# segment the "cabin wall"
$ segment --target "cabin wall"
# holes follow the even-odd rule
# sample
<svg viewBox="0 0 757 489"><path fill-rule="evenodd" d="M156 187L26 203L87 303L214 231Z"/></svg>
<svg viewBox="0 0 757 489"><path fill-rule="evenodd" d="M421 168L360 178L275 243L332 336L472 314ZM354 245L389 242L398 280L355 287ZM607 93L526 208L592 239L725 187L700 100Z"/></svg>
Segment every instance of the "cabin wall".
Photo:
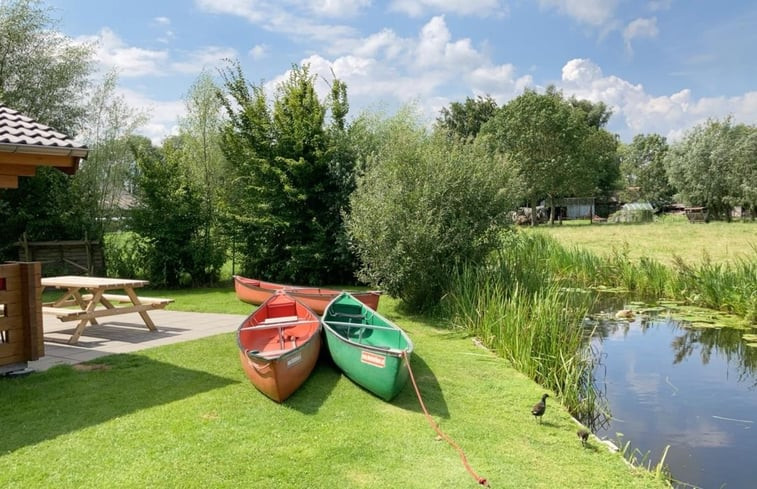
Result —
<svg viewBox="0 0 757 489"><path fill-rule="evenodd" d="M9 263L0 265L0 373L25 367L26 362L37 359L44 356L43 324L41 309L41 263Z"/></svg>

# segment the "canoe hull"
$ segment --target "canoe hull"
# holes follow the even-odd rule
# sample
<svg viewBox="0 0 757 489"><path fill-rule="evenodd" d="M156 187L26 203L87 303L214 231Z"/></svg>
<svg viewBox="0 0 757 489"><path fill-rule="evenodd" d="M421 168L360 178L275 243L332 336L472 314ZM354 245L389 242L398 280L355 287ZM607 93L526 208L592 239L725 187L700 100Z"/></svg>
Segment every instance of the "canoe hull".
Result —
<svg viewBox="0 0 757 489"><path fill-rule="evenodd" d="M398 327L361 303L349 294L343 293L332 301L327 308L323 318L326 343L334 363L354 382L382 399L390 402L406 385L409 375L406 361L410 361L413 349L413 344L409 337ZM340 314L340 310L345 311L344 315Z"/></svg>
<svg viewBox="0 0 757 489"><path fill-rule="evenodd" d="M239 355L242 367L249 380L258 390L271 399L279 403L283 402L288 398L302 385L312 372L317 361L321 345L320 335L318 335L300 351L293 351L274 360L269 360L258 358L251 358L240 350Z"/></svg>
<svg viewBox="0 0 757 489"><path fill-rule="evenodd" d="M281 291L267 300L240 325L237 335L240 362L247 377L258 390L276 402L282 402L292 395L305 381L311 373L318 359L321 345L321 321L309 308Z"/></svg>
<svg viewBox="0 0 757 489"><path fill-rule="evenodd" d="M260 305L267 299L279 291L284 291L309 307L318 315L322 315L330 302L342 292L341 290L312 287L305 287L280 284L238 276L234 276L235 291L238 298L244 302L255 305ZM352 295L372 309L377 310L381 293L380 291L353 291Z"/></svg>

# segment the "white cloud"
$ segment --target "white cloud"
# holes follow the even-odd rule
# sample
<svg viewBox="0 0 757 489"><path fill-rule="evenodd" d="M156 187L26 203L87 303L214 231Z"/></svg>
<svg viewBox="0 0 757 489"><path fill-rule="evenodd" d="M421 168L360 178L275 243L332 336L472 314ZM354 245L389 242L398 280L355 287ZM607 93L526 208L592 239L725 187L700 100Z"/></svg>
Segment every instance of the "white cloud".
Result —
<svg viewBox="0 0 757 489"><path fill-rule="evenodd" d="M108 27L101 29L98 35L82 37L77 40L84 42L95 42L95 60L107 70L116 68L122 77L135 77L160 74L162 68L169 57L168 52L164 50L151 50L129 46Z"/></svg>
<svg viewBox="0 0 757 489"><path fill-rule="evenodd" d="M370 6L372 0L306 0L305 3L314 14L322 16L335 17L350 17L355 15L364 8Z"/></svg>
<svg viewBox="0 0 757 489"><path fill-rule="evenodd" d="M539 0L539 3L542 8L555 8L560 12L573 18L580 22L596 26L601 26L609 23L613 20L618 3L618 0Z"/></svg>
<svg viewBox="0 0 757 489"><path fill-rule="evenodd" d="M253 60L258 60L262 59L266 57L268 53L268 46L261 44L253 46L248 52L248 54Z"/></svg>
<svg viewBox="0 0 757 489"><path fill-rule="evenodd" d="M650 0L648 4L648 9L653 12L657 11L661 11L670 9L672 4L672 0Z"/></svg>
<svg viewBox="0 0 757 489"><path fill-rule="evenodd" d="M153 18L153 20L156 24L163 25L168 25L172 24L170 18L164 16L161 16Z"/></svg>
<svg viewBox="0 0 757 489"><path fill-rule="evenodd" d="M183 117L186 113L186 107L183 100L161 101L149 98L143 94L133 90L119 88L117 92L129 106L147 111L149 115L149 120L145 125L139 128L137 132L149 138L156 145L161 144L162 140L169 136L177 134L179 129L178 122L180 117Z"/></svg>
<svg viewBox="0 0 757 489"><path fill-rule="evenodd" d="M174 72L185 74L198 74L205 69L218 67L222 64L224 59L235 59L237 56L237 51L231 48L214 46L209 46L187 53L186 57L180 61L175 61L170 64L169 69Z"/></svg>
<svg viewBox="0 0 757 489"><path fill-rule="evenodd" d="M500 0L393 0L388 8L391 10L401 12L413 17L419 17L428 13L452 13L462 15L474 15L482 17L493 15L506 15L508 11L506 7L502 4Z"/></svg>
<svg viewBox="0 0 757 489"><path fill-rule="evenodd" d="M295 38L300 38L318 41L330 41L334 39L354 37L357 31L351 26L340 24L329 24L316 21L313 17L313 7L318 4L326 5L327 1L317 2L303 2L299 1L289 2L278 2L267 0L195 0L196 4L201 10L212 13L232 15L241 17L253 24L262 26L266 30L287 34ZM335 9L345 2L337 2L330 8Z"/></svg>
<svg viewBox="0 0 757 489"><path fill-rule="evenodd" d="M180 53L167 50L151 50L127 45L115 32L108 28L103 28L97 36L79 37L78 42L90 42L95 44L95 58L105 72L115 68L120 78L134 78L146 76L167 76L173 74L197 74L204 69L218 66L224 58L234 59L238 53L231 48L212 46L207 46L194 51Z"/></svg>
<svg viewBox="0 0 757 489"><path fill-rule="evenodd" d="M705 97L696 99L688 88L669 95L654 96L647 93L642 84L634 84L615 76L605 76L599 66L587 59L574 59L566 63L562 70L562 88L566 96L574 95L578 98L604 102L614 110L611 125L618 127L620 132L627 137L639 133L659 133L673 140L679 139L689 129L711 118L722 118L728 115L733 115L735 121L751 124L757 119L757 91L751 91L739 96L729 97Z"/></svg>
<svg viewBox="0 0 757 489"><path fill-rule="evenodd" d="M632 51L631 42L633 39L640 38L655 38L659 33L656 16L651 18L638 18L630 22L623 31L623 38L627 49L630 53Z"/></svg>

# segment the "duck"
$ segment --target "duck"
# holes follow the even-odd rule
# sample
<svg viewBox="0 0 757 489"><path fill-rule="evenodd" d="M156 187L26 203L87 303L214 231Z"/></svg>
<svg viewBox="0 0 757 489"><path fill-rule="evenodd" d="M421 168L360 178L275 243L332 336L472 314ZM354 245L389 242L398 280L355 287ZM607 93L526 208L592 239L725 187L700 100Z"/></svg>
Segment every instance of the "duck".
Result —
<svg viewBox="0 0 757 489"><path fill-rule="evenodd" d="M577 430L577 435L581 441L582 445L582 446L586 447L586 446L590 432L586 429L585 428L581 428Z"/></svg>
<svg viewBox="0 0 757 489"><path fill-rule="evenodd" d="M546 408L546 400L549 396L546 392L542 397L540 401L534 405L530 413L541 423L541 418L545 412Z"/></svg>

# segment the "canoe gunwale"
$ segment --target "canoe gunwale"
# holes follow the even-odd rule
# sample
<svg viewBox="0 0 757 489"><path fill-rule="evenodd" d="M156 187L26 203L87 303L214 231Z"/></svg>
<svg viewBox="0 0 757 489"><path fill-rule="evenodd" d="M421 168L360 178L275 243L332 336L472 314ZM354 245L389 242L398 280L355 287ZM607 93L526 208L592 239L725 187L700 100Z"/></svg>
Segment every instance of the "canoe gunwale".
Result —
<svg viewBox="0 0 757 489"><path fill-rule="evenodd" d="M339 340L349 345L360 349L382 354L386 354L395 357L401 357L405 355L409 355L413 350L413 345L410 341L407 349L401 349L386 347L384 348L371 345L362 344L348 339L338 333L325 322L324 323L324 329L334 337ZM399 328L396 329L400 331Z"/></svg>

